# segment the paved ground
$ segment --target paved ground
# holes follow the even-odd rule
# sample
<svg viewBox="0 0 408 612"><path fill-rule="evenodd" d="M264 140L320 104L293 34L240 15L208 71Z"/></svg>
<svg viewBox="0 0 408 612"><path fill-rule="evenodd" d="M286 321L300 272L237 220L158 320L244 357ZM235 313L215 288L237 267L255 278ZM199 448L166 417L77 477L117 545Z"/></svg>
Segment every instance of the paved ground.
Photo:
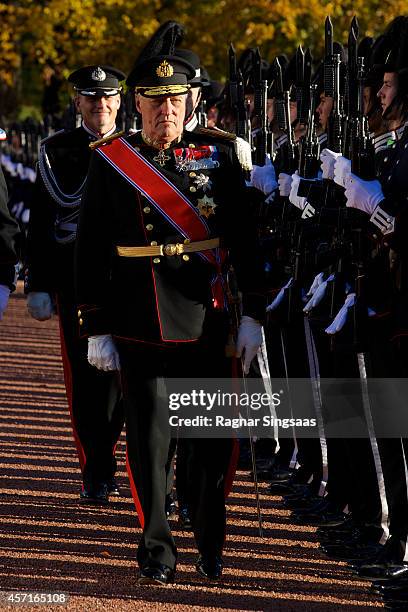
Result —
<svg viewBox="0 0 408 612"><path fill-rule="evenodd" d="M2 591L68 593L70 598L67 610L151 610L180 612L190 610L234 610L347 612L374 609L383 605L368 591L367 583L355 580L345 564L328 561L318 551L314 529L291 524L289 513L281 507L280 498L268 496L263 488L262 503L266 536L261 540L257 534L252 486L245 473L239 473L228 506L229 532L225 555L226 566L222 581L215 586L202 582L194 570L195 551L191 535L173 526L180 553L176 585L164 588L139 587L136 583L135 551L140 532L124 468L124 443L119 445L120 474L119 481L123 495L105 508L80 507L77 502L80 480L65 398L59 347L57 319L39 324L27 316L24 297L19 287L0 326L0 587ZM36 610L64 609L50 604L43 606L36 606ZM15 610L16 606L0 603L3 609Z"/></svg>

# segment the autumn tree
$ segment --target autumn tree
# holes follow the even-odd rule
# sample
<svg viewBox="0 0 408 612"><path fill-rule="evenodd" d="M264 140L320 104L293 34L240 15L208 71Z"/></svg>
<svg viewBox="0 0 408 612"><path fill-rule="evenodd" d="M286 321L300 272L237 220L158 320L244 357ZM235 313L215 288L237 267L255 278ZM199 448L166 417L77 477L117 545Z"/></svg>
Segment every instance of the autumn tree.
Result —
<svg viewBox="0 0 408 612"><path fill-rule="evenodd" d="M332 0L248 0L244 3L240 0L17 0L0 4L0 81L3 95L7 88L21 99L38 102L44 78L44 67L48 66L64 78L74 69L87 63L103 63L115 65L125 71L129 70L139 50L162 22L168 19L180 21L186 28L185 45L197 52L213 78L224 79L226 72L226 53L229 42L233 40L238 52L249 46L259 46L264 57L271 61L278 52L291 54L297 45L310 46L315 58L321 57L323 49L324 16L331 15L334 25L336 39L345 43L351 19L355 13L359 20L362 35L378 35L393 17L407 11L407 0Z"/></svg>

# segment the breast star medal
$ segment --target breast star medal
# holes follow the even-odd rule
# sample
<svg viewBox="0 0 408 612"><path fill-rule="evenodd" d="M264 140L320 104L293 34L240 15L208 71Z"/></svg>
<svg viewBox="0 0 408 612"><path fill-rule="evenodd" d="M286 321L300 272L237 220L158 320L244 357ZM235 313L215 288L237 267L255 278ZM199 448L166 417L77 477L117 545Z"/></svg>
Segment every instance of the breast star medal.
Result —
<svg viewBox="0 0 408 612"><path fill-rule="evenodd" d="M208 218L212 215L215 214L215 210L216 206L217 206L213 200L213 198L208 198L208 196L204 194L204 197L198 200L198 207L199 215Z"/></svg>
<svg viewBox="0 0 408 612"><path fill-rule="evenodd" d="M197 187L198 188L202 188L204 192L206 192L210 190L212 186L212 183L208 176L205 175L201 173L194 179L194 182Z"/></svg>

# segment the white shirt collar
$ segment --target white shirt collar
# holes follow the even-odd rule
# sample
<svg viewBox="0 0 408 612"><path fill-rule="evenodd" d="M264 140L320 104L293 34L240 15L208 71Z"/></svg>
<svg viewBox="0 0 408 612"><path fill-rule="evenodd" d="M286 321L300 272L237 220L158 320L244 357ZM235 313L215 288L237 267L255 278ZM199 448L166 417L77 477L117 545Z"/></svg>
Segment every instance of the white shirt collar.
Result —
<svg viewBox="0 0 408 612"><path fill-rule="evenodd" d="M84 130L89 134L96 140L102 138L102 136L101 136L92 130L82 121L81 125ZM109 131L103 135L103 137L104 138L111 135L112 134L116 131L116 124L115 124L110 131Z"/></svg>

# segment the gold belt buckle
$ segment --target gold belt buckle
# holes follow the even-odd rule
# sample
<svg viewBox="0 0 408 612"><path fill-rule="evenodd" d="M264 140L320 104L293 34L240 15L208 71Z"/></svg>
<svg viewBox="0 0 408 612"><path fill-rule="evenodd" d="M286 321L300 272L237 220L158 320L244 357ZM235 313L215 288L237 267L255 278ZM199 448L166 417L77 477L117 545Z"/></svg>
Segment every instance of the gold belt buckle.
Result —
<svg viewBox="0 0 408 612"><path fill-rule="evenodd" d="M168 256L172 256L181 254L183 250L183 245L178 243L176 244L171 243L164 246L163 249L164 254Z"/></svg>

